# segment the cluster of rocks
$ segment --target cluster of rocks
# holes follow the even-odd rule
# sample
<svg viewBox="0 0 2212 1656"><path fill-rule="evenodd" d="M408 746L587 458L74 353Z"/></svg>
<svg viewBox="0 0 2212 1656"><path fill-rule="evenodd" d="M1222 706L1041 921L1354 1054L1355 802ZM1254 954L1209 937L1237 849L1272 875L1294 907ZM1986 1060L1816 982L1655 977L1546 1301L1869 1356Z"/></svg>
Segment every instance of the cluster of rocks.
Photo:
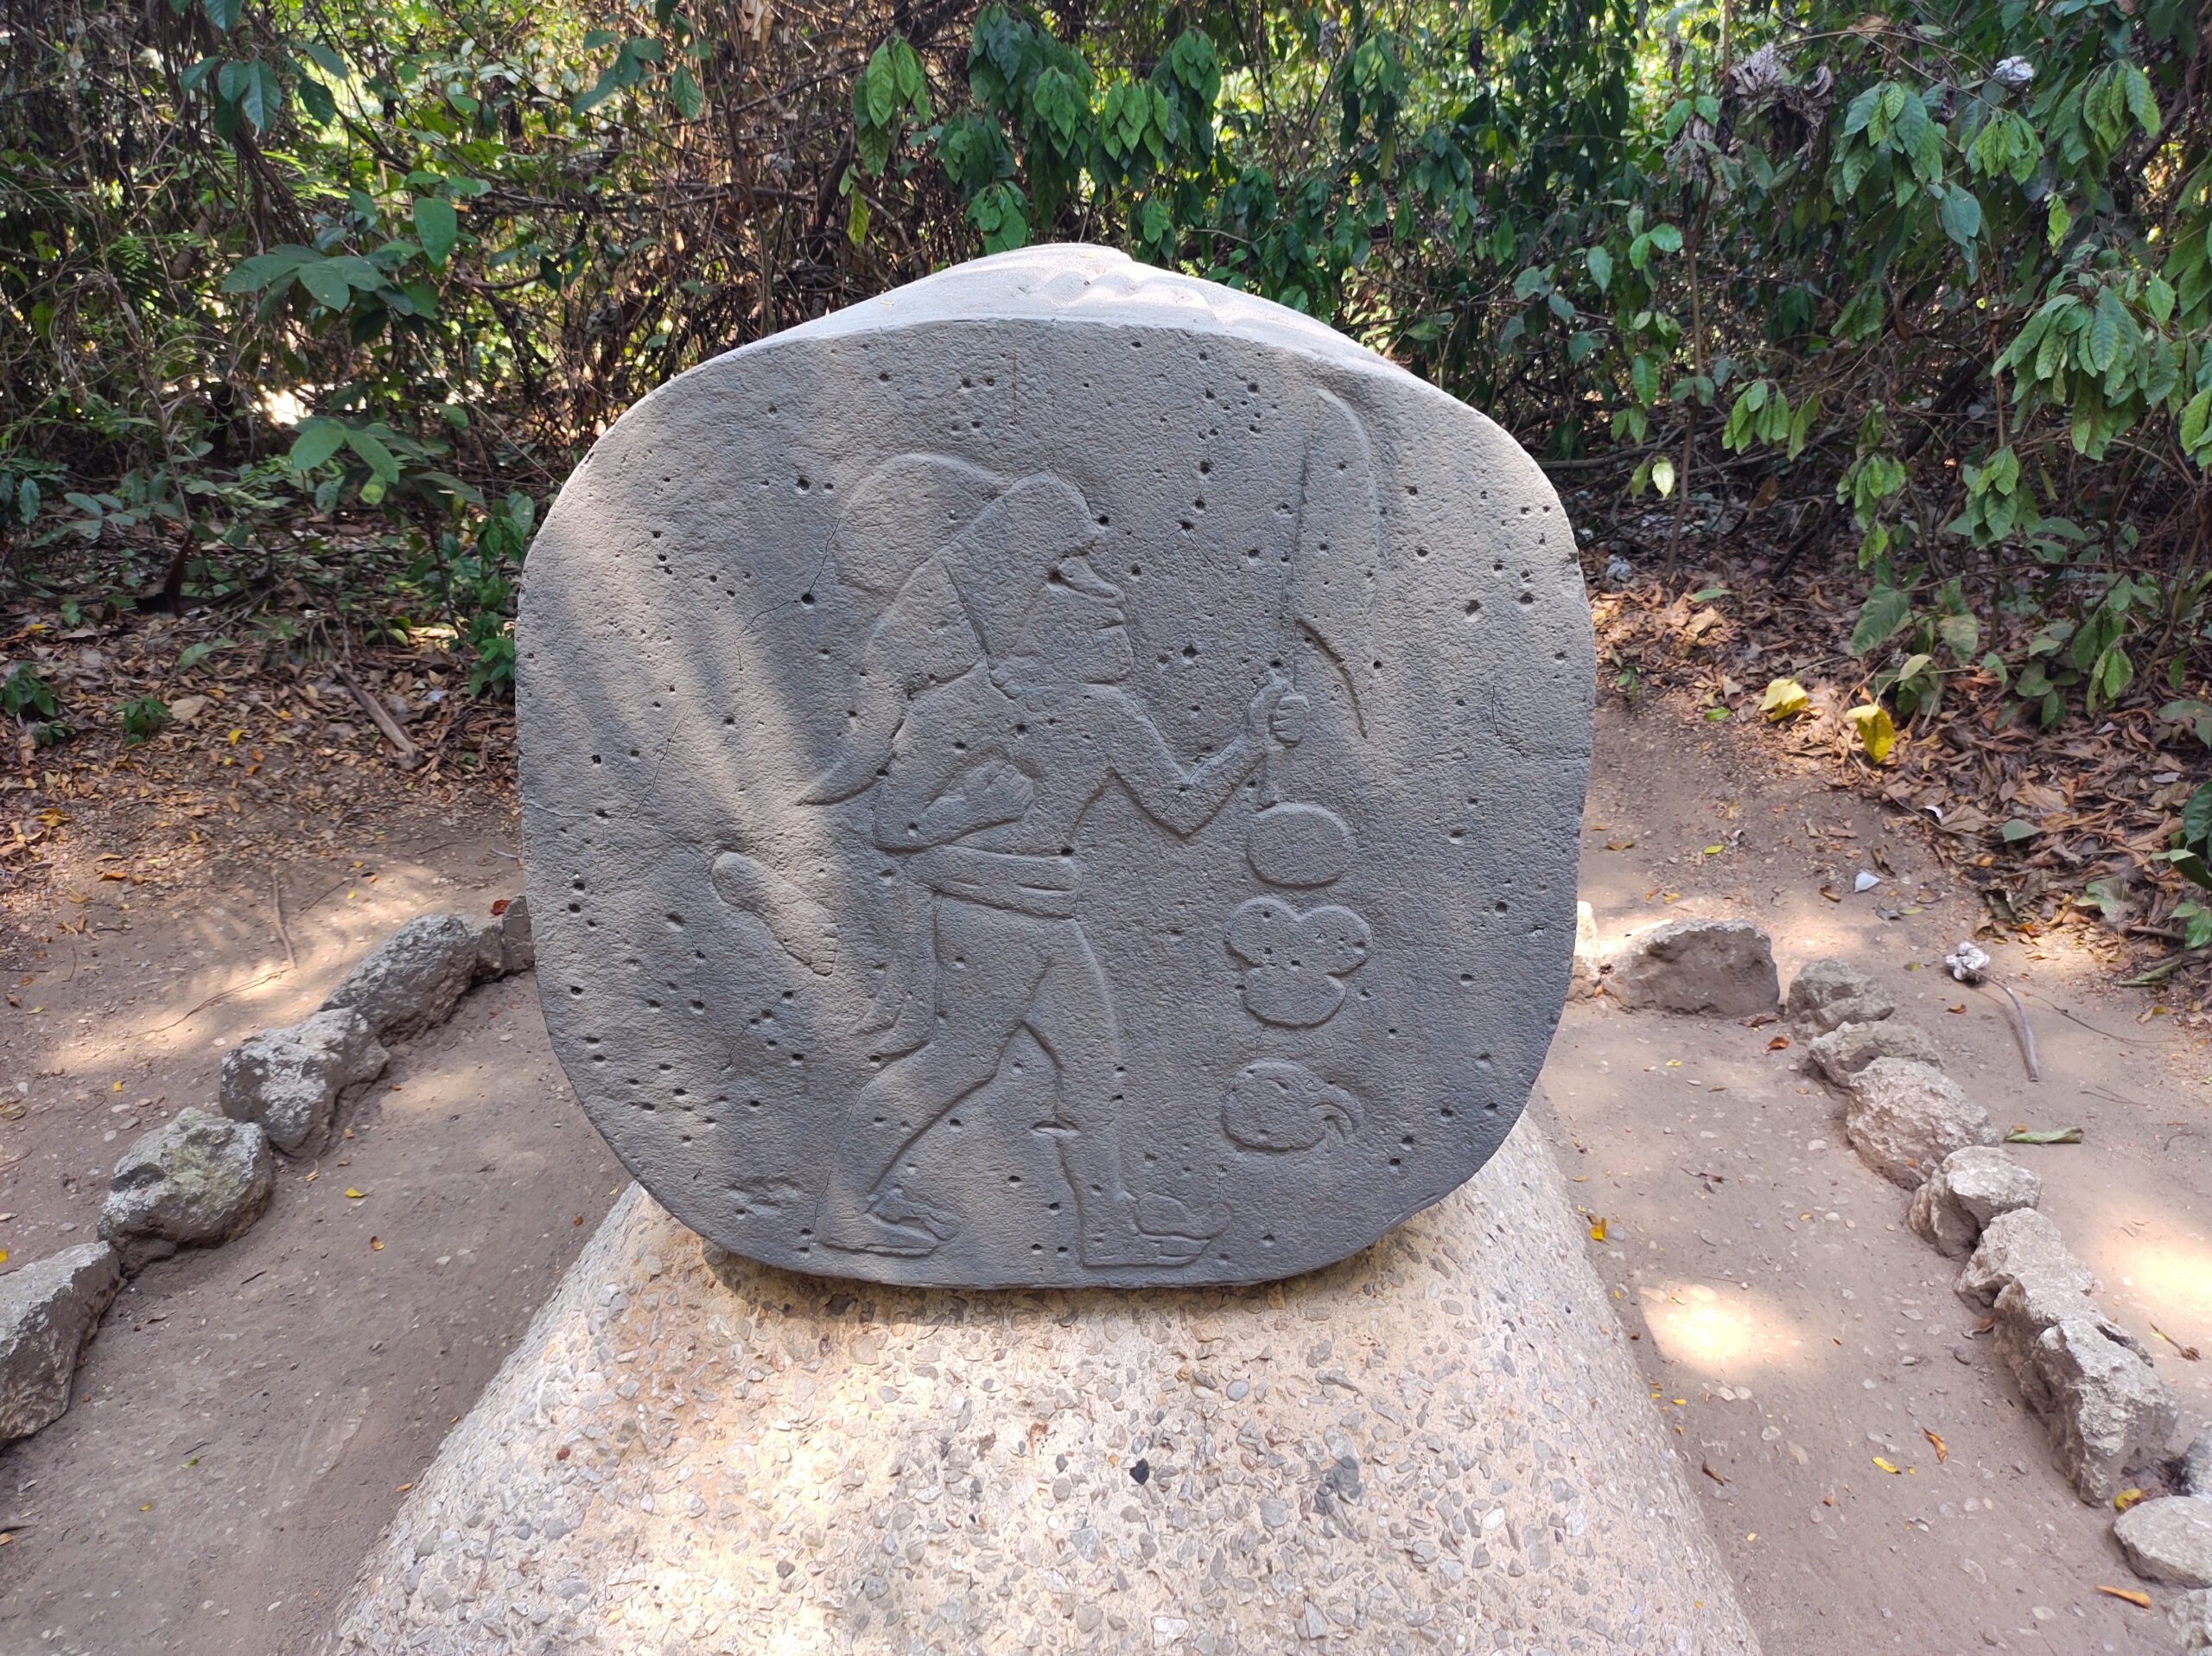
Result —
<svg viewBox="0 0 2212 1656"><path fill-rule="evenodd" d="M2000 1149L2001 1134L1986 1112L1945 1073L1932 1035L1898 1014L1891 995L1852 963L1831 957L1808 963L1781 997L1769 938L1748 921L1684 918L1647 929L1602 956L1586 904L1578 916L1574 984L1624 1007L1752 1017L1780 1006L1802 1045L1805 1067L1843 1096L1845 1137L1870 1168L1911 1194L1909 1226L1948 1257L1963 1261L1956 1291L1990 1316L1993 1347L2027 1404L2045 1424L2057 1465L2085 1502L2109 1503L2125 1489L2166 1482L2180 1493L2138 1500L2116 1517L2115 1536L2130 1564L2144 1577L2193 1589L2171 1611L2188 1651L2212 1656L2212 1432L2201 1436L2181 1457L2164 1459L2180 1418L2177 1396L2155 1371L2150 1350L2096 1306L2093 1274L2068 1251L2056 1226L2039 1210L2042 1180Z"/></svg>
<svg viewBox="0 0 2212 1656"><path fill-rule="evenodd" d="M1871 1167L1912 1194L1908 1225L1946 1256L1964 1260L1955 1289L1962 1299L1989 1312L1993 1347L2028 1405L2045 1424L2057 1465L2083 1501L2105 1504L2161 1465L2179 1420L2178 1397L2154 1369L2151 1351L2094 1304L2093 1273L2069 1252L2056 1225L2039 1210L2042 1179L1999 1148L2000 1135L1986 1114L1942 1071L1931 1035L1904 1018L1880 985L1846 961L1828 958L1808 964L1791 984L1783 1010L1806 1042L1807 1067L1844 1094L1846 1137ZM2131 1565L2147 1579L2212 1589L2212 1434L2164 1469L2182 1494L2139 1500L2118 1515L2114 1533ZM2190 1650L2212 1649L2210 1627Z"/></svg>
<svg viewBox="0 0 2212 1656"><path fill-rule="evenodd" d="M220 1245L250 1229L267 1209L275 1186L275 1153L315 1154L335 1131L340 1106L381 1074L390 1057L385 1042L414 1037L442 1022L474 984L528 969L535 956L526 901L518 895L485 921L443 913L410 920L363 959L312 1016L295 1025L255 1034L225 1055L218 1092L219 1115L190 1107L131 1143L117 1164L93 1241L0 1276L0 1444L34 1433L67 1412L78 1360L125 1278L184 1248Z"/></svg>

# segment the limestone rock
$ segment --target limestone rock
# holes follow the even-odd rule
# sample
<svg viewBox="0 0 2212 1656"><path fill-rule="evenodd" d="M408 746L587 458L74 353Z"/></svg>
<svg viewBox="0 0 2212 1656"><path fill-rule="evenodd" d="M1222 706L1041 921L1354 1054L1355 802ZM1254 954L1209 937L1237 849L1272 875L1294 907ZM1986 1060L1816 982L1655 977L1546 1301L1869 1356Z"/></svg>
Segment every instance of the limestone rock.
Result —
<svg viewBox="0 0 2212 1656"><path fill-rule="evenodd" d="M1758 1648L1560 1194L1567 1188L1540 1135L1523 1128L1463 1188L1346 1261L1264 1290L1035 1290L999 1295L850 1285L769 1270L706 1249L632 1187L414 1487L334 1615L332 1656L518 1653L921 1652L1266 1656L1555 1651L1560 1656L1752 1656Z"/></svg>
<svg viewBox="0 0 2212 1656"><path fill-rule="evenodd" d="M265 1209L273 1189L273 1159L266 1133L257 1124L188 1109L134 1143L119 1161L99 1224L99 1235L115 1245L127 1274L175 1253L180 1247L217 1245L251 1227Z"/></svg>
<svg viewBox="0 0 2212 1656"><path fill-rule="evenodd" d="M1915 1194L1909 1214L1910 1227L1948 1257L1963 1258L1974 1248L1986 1226L2002 1213L2037 1207L2042 1191L2039 1175L2020 1165L1997 1146L1971 1145L1950 1154ZM1878 1027L1904 1026L1899 1019Z"/></svg>
<svg viewBox="0 0 2212 1656"><path fill-rule="evenodd" d="M2045 1333L2064 1322L2084 1319L2095 1322L2107 1339L2149 1361L2149 1353L2122 1328L2107 1321L2074 1281L2031 1271L2005 1283L1993 1306L1992 1347L1999 1360L2014 1377L2024 1402L2039 1413L2052 1409L2056 1403L2041 1354L2041 1341Z"/></svg>
<svg viewBox="0 0 2212 1656"><path fill-rule="evenodd" d="M1769 938L1762 929L1745 920L1683 918L1651 927L1631 937L1613 957L1606 995L1625 1007L1745 1016L1775 1009L1780 992Z"/></svg>
<svg viewBox="0 0 2212 1656"><path fill-rule="evenodd" d="M527 895L518 894L511 898L499 918L503 947L503 972L512 974L532 969L535 965L535 943Z"/></svg>
<svg viewBox="0 0 2212 1656"><path fill-rule="evenodd" d="M1920 1026L1902 1018L1887 1017L1877 1022L1847 1022L1809 1041L1805 1055L1812 1069L1836 1086L1847 1089L1857 1073L1878 1058L1896 1058L1940 1069L1940 1058L1932 1038Z"/></svg>
<svg viewBox="0 0 2212 1656"><path fill-rule="evenodd" d="M529 969L534 965L535 954L526 896L518 895L506 901L499 912L474 922L478 945L477 978L481 980L493 979Z"/></svg>
<svg viewBox="0 0 2212 1656"><path fill-rule="evenodd" d="M1827 1033L1847 1022L1872 1023L1890 1017L1896 1010L1894 1000L1875 980L1847 960L1827 956L1808 962L1791 981L1784 1010L1790 1020L1798 1025Z"/></svg>
<svg viewBox="0 0 2212 1656"><path fill-rule="evenodd" d="M0 1278L0 1445L35 1433L64 1414L71 1403L73 1375L81 1353L120 1285L121 1271L116 1251L106 1243L95 1241L29 1264Z"/></svg>
<svg viewBox="0 0 2212 1656"><path fill-rule="evenodd" d="M1997 1216L1986 1224L1979 1242L1956 1283L1956 1291L1971 1303L1991 1307L2005 1286L2021 1277L2031 1277L2051 1285L2085 1294L2094 1289L2094 1276L2069 1253L2055 1224L2035 1209L2020 1208Z"/></svg>
<svg viewBox="0 0 2212 1656"><path fill-rule="evenodd" d="M2113 1532L2132 1569L2144 1578L2196 1589L2212 1587L2212 1504L2178 1496L2141 1500L2117 1516Z"/></svg>
<svg viewBox="0 0 2212 1656"><path fill-rule="evenodd" d="M1601 971L1599 943L1592 908L1587 901L1578 901L1575 939L1571 979L1571 993L1587 996L1596 989Z"/></svg>
<svg viewBox="0 0 2212 1656"><path fill-rule="evenodd" d="M2171 1388L2156 1373L2142 1347L2115 1324L2098 1316L2069 1317L2043 1332L2033 1355L2056 1462L2084 1501L2107 1502L2126 1483L2126 1474L2158 1460L2177 1422L2179 1404ZM2212 1543L2212 1505L2185 1500L2184 1504L2203 1515L2203 1538ZM2212 1563L2206 1573L2189 1585L2212 1584Z"/></svg>
<svg viewBox="0 0 2212 1656"><path fill-rule="evenodd" d="M225 1054L218 1096L223 1113L232 1119L258 1123L276 1149L291 1154L319 1146L330 1131L336 1103L343 1093L380 1075L389 1059L366 1018L353 1007L321 1010L296 1025L259 1032Z"/></svg>
<svg viewBox="0 0 2212 1656"><path fill-rule="evenodd" d="M1899 1058L1874 1058L1853 1076L1845 1116L1845 1134L1868 1165L1903 1188L1915 1188L1949 1153L1971 1144L1992 1144L2001 1137L1981 1107L1969 1100L1954 1082L1930 1065Z"/></svg>
<svg viewBox="0 0 2212 1656"><path fill-rule="evenodd" d="M2198 1434L2182 1454L2175 1458L2172 1474L2177 1488L2183 1494L2212 1503L2212 1430Z"/></svg>
<svg viewBox="0 0 2212 1656"><path fill-rule="evenodd" d="M2212 1589L2199 1589L2177 1595L2167 1607L2170 1624L2181 1641L2181 1656L2204 1656L2212 1651Z"/></svg>
<svg viewBox="0 0 2212 1656"><path fill-rule="evenodd" d="M409 920L361 961L323 1003L323 1010L353 1008L364 1016L379 1039L411 1037L435 1025L447 1017L477 978L481 968L482 951L476 926L458 914L435 914Z"/></svg>

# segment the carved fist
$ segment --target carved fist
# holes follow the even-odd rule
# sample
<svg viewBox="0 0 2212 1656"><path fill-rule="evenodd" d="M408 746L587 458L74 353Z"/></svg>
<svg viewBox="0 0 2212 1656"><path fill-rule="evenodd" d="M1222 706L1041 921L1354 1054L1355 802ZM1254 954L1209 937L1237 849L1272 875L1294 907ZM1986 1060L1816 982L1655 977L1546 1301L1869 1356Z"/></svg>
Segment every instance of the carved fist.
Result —
<svg viewBox="0 0 2212 1656"><path fill-rule="evenodd" d="M1026 813L1034 799L1035 787L1031 779L1016 766L1003 761L988 761L976 768L963 780L962 790L979 825L1015 820Z"/></svg>
<svg viewBox="0 0 2212 1656"><path fill-rule="evenodd" d="M1255 736L1269 737L1284 747L1295 747L1304 735L1310 704L1280 672L1271 674L1268 684L1256 695L1248 709L1248 724Z"/></svg>

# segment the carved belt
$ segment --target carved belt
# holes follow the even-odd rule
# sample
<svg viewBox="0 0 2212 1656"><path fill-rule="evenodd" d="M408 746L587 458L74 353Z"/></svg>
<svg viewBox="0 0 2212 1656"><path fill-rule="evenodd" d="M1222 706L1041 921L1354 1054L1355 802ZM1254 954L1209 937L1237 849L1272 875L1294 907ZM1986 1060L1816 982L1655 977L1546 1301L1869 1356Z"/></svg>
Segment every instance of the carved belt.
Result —
<svg viewBox="0 0 2212 1656"><path fill-rule="evenodd" d="M907 865L917 882L938 894L1039 918L1067 920L1075 914L1079 869L1073 858L998 852L958 844L945 844L911 855Z"/></svg>

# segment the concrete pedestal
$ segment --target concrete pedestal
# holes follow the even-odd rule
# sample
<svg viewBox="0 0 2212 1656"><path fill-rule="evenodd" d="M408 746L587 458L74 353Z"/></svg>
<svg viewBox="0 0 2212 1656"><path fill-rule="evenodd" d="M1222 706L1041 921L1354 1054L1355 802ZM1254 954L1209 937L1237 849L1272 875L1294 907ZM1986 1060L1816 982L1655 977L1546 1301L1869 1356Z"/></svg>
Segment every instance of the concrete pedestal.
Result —
<svg viewBox="0 0 2212 1656"><path fill-rule="evenodd" d="M1466 1187L1348 1261L1290 1283L1246 1290L967 1292L886 1289L807 1278L715 1255L632 1187L410 1497L339 1614L329 1649L347 1656L509 1652L732 1653L1272 1652L1756 1656L1757 1647L1588 1264L1550 1155L1526 1122Z"/></svg>

